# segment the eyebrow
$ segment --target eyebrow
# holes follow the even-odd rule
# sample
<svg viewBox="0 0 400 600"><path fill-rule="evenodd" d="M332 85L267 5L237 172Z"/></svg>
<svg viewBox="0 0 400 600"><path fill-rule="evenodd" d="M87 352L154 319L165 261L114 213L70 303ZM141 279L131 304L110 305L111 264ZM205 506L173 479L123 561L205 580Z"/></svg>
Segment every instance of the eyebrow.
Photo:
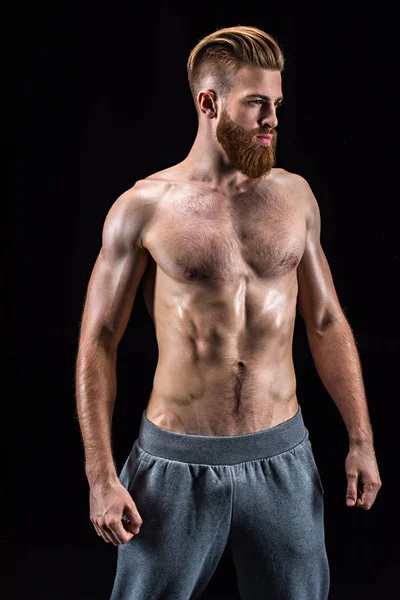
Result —
<svg viewBox="0 0 400 600"><path fill-rule="evenodd" d="M261 94L257 94L250 94L244 97L247 98L254 97L258 97L268 101L271 101L271 98L268 96ZM283 101L283 96L276 98L277 101Z"/></svg>

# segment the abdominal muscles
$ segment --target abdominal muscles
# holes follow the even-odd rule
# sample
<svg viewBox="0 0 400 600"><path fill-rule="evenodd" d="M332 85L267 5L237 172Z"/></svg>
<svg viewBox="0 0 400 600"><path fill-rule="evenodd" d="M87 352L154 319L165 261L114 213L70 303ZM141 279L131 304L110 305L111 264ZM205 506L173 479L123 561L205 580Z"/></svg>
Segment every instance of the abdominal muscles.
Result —
<svg viewBox="0 0 400 600"><path fill-rule="evenodd" d="M211 290L208 294L204 280L199 288L173 294L170 285L168 296L157 294L155 322L159 356L146 416L158 426L178 432L197 435L240 435L266 429L287 420L297 412L296 381L292 357L292 345L296 308L297 279L295 273L288 274L285 282L281 280L266 286L261 282L243 282L234 289Z"/></svg>

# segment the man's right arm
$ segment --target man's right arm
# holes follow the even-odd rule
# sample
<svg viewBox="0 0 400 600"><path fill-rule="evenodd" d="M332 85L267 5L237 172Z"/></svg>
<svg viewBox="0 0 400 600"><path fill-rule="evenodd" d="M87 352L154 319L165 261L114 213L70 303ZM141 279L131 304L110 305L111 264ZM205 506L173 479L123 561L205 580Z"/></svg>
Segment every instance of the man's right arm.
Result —
<svg viewBox="0 0 400 600"><path fill-rule="evenodd" d="M85 470L89 484L115 482L118 478L112 453L111 434L112 418L116 396L116 362L118 345L126 328L132 309L138 287L149 261L148 251L141 246L141 235L148 216L149 205L140 199L140 184L136 185L120 196L113 204L105 220L102 235L102 245L89 281L82 318L77 356L75 377L77 414L83 440L85 456Z"/></svg>

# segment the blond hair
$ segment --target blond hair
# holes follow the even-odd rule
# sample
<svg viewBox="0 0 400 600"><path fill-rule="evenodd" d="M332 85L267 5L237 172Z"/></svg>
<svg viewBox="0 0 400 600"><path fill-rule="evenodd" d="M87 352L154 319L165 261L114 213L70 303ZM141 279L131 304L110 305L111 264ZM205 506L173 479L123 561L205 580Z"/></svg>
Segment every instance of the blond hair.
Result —
<svg viewBox="0 0 400 600"><path fill-rule="evenodd" d="M255 27L239 25L218 30L202 38L191 51L187 63L187 69L189 84L197 112L199 112L197 101L197 95L202 87L214 88L223 98L227 95L234 84L235 76L240 67L247 65L273 70L284 71L284 58L281 48L272 36Z"/></svg>

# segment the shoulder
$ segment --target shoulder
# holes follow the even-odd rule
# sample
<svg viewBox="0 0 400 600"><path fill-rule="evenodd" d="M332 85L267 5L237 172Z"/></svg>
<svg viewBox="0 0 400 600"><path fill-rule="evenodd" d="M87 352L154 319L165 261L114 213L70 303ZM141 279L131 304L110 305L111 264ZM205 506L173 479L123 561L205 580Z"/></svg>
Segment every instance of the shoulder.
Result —
<svg viewBox="0 0 400 600"><path fill-rule="evenodd" d="M137 180L133 186L121 194L114 203L112 208L123 210L132 210L136 211L145 210L149 211L152 207L155 208L161 192L168 187L168 182L161 179L149 177L148 178Z"/></svg>
<svg viewBox="0 0 400 600"><path fill-rule="evenodd" d="M275 176L278 184L280 184L289 191L294 193L297 200L302 203L308 224L312 223L320 219L320 213L318 203L309 183L304 177L299 174L288 171L280 168L281 169L276 169L277 172Z"/></svg>
<svg viewBox="0 0 400 600"><path fill-rule="evenodd" d="M282 168L272 168L274 182L275 181L283 186L287 186L291 188L295 188L299 193L305 193L310 187L306 179L302 176L296 173L288 171Z"/></svg>
<svg viewBox="0 0 400 600"><path fill-rule="evenodd" d="M143 247L142 241L145 230L155 213L160 199L166 192L170 184L167 182L156 179L147 178L142 180L137 180L133 186L125 191L114 201L109 210L104 223L103 236L107 236L117 237L123 243L129 244L133 239L139 246Z"/></svg>

